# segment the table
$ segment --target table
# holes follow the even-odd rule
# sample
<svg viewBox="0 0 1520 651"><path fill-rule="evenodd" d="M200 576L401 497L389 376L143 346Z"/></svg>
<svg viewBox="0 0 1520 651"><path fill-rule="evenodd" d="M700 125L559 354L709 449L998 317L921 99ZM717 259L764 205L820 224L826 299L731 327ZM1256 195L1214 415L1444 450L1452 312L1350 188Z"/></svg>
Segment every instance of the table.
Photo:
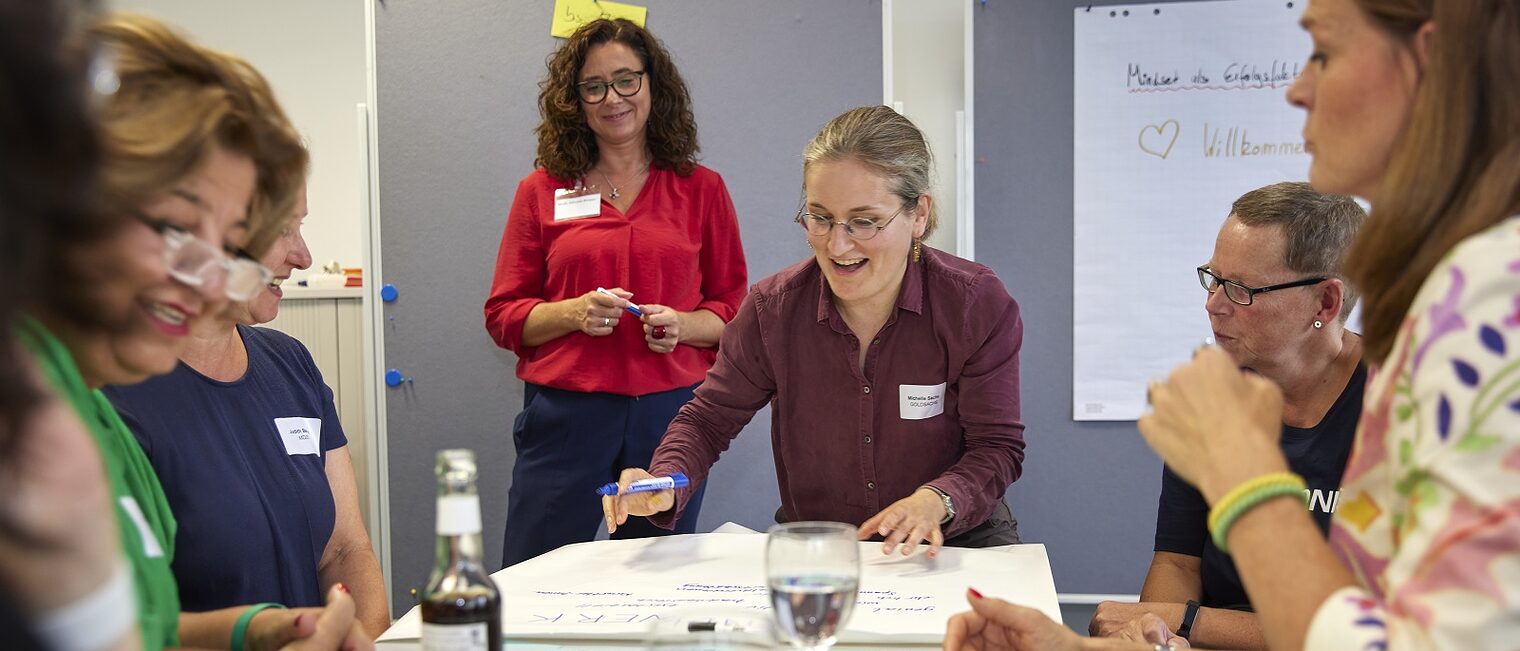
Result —
<svg viewBox="0 0 1520 651"><path fill-rule="evenodd" d="M502 593L503 633L509 648L529 650L616 649L641 648L650 626L721 617L767 619L770 608L763 566L765 536L744 529L725 526L713 533L630 540L607 540L570 545L492 575ZM842 647L853 649L937 648L949 617L967 609L963 592L972 583L981 592L1040 610L1058 622L1061 616L1044 545L1031 544L982 549L944 548L936 559L928 559L921 550L911 557L881 555L879 543L861 543L861 587L854 612L840 637ZM415 606L379 638L382 649L401 651L418 648L420 617Z"/></svg>

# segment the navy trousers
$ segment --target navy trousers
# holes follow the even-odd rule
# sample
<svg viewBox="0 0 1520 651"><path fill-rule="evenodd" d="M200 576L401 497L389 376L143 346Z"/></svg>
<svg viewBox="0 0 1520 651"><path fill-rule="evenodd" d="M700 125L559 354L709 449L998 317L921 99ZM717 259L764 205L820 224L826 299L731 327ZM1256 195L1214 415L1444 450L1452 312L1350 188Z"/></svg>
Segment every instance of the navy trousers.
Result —
<svg viewBox="0 0 1520 651"><path fill-rule="evenodd" d="M594 491L605 483L616 482L622 469L632 467L648 468L656 448L677 411L692 398L694 386L637 397L600 393L584 393L526 384L523 409L514 422L513 434L517 456L509 491L502 567L510 566L566 545L594 540L599 527L605 527L600 497ZM674 530L660 529L641 517L632 517L613 534L614 539L637 538L694 532L705 487L705 482L694 494Z"/></svg>

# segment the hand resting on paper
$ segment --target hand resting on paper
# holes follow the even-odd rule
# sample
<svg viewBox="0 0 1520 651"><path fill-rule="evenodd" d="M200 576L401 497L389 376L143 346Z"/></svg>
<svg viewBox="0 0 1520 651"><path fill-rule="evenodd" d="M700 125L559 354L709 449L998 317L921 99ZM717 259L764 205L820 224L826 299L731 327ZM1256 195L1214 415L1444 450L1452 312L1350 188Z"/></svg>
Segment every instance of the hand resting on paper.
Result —
<svg viewBox="0 0 1520 651"><path fill-rule="evenodd" d="M624 524L629 516L647 516L666 511L675 506L674 491L669 489L650 492L627 493L627 486L634 481L653 478L644 468L628 468L621 472L618 483L619 493L615 496L602 496L602 502L608 533L616 532L617 526Z"/></svg>
<svg viewBox="0 0 1520 651"><path fill-rule="evenodd" d="M944 537L940 525L946 514L944 503L937 493L927 488L920 488L911 495L894 503L859 526L858 538L864 540L878 534L884 537L882 554L891 554L900 544L902 556L911 555L917 548L920 542L928 541L927 557L932 558L937 556L944 542Z"/></svg>

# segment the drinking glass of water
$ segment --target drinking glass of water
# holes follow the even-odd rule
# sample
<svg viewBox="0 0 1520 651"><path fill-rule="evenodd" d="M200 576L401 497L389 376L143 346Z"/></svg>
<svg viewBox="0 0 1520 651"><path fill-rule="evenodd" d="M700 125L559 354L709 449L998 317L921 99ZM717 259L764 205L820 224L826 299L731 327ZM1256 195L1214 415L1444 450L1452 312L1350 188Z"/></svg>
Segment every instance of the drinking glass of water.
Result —
<svg viewBox="0 0 1520 651"><path fill-rule="evenodd" d="M838 631L844 627L855 604L860 574L860 564L855 525L830 522L796 522L777 525L769 529L766 553L766 570L778 636L798 649L827 649L834 644Z"/></svg>

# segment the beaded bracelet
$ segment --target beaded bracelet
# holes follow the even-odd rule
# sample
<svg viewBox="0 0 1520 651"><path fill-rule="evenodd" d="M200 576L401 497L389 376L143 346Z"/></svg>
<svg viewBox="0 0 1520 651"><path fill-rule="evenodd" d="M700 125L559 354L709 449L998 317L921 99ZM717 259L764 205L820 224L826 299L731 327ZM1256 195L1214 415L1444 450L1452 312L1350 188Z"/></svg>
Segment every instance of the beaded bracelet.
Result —
<svg viewBox="0 0 1520 651"><path fill-rule="evenodd" d="M237 618L231 633L230 647L231 651L245 651L245 639L248 626L255 615L264 610L272 608L277 609L286 609L283 604L266 602L251 605Z"/></svg>
<svg viewBox="0 0 1520 651"><path fill-rule="evenodd" d="M1289 471L1262 475L1251 479L1235 487L1216 503L1209 513L1208 524L1214 543L1221 551L1228 553L1226 538L1229 530L1241 515L1263 502L1282 496L1297 495L1300 501L1305 501L1306 484L1301 476Z"/></svg>

